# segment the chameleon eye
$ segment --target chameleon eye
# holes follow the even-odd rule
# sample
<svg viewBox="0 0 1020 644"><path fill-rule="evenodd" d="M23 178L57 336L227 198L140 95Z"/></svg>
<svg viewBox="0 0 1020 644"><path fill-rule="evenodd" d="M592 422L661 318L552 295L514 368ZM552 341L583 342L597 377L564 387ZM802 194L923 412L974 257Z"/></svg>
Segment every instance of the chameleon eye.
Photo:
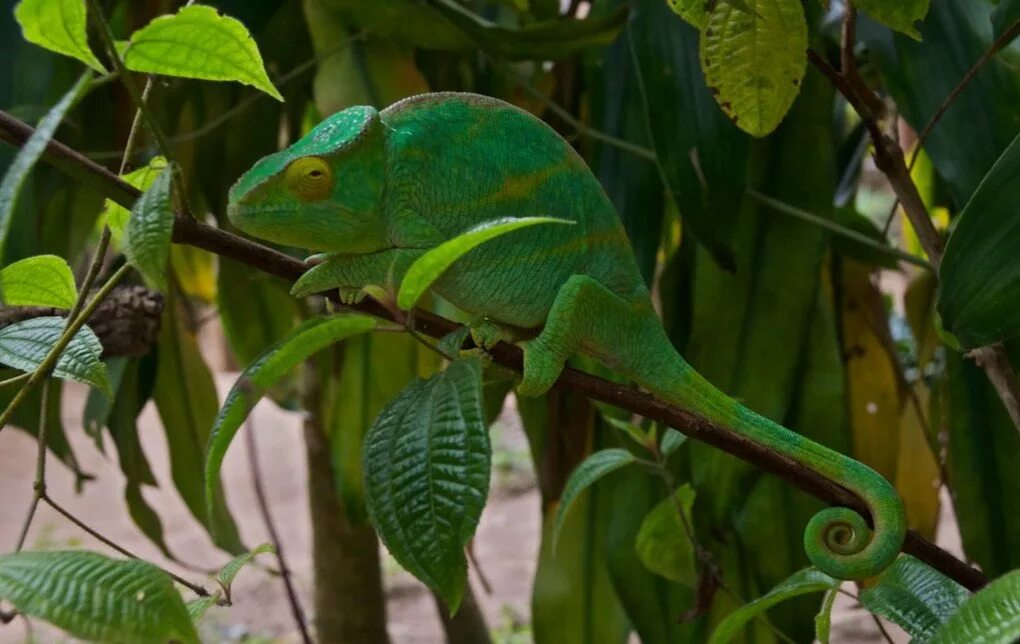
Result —
<svg viewBox="0 0 1020 644"><path fill-rule="evenodd" d="M295 196L304 201L312 202L324 199L331 194L334 184L332 169L324 160L318 157L310 156L297 159L289 164L285 172L285 180L288 187Z"/></svg>

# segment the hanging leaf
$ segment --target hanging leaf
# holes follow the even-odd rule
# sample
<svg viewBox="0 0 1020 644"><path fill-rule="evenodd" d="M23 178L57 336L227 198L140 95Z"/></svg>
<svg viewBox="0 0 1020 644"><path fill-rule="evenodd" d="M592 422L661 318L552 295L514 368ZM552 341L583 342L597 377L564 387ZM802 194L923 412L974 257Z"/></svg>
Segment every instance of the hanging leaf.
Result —
<svg viewBox="0 0 1020 644"><path fill-rule="evenodd" d="M141 195L133 207L123 236L123 251L129 262L160 290L165 291L167 287L166 273L174 221L171 194L172 171L167 167L157 177L150 188Z"/></svg>
<svg viewBox="0 0 1020 644"><path fill-rule="evenodd" d="M919 41L921 40L921 35L917 29L917 23L923 19L927 13L930 0L855 0L854 4L861 10L867 13L878 21Z"/></svg>
<svg viewBox="0 0 1020 644"><path fill-rule="evenodd" d="M696 556L691 536L686 530L692 526L691 515L696 493L688 483L675 490L671 498L664 499L649 512L642 523L635 544L639 558L647 569L666 578L692 587L696 586L697 576ZM679 515L680 510L684 513L687 521L686 527Z"/></svg>
<svg viewBox="0 0 1020 644"><path fill-rule="evenodd" d="M29 319L0 329L0 362L27 372L34 371L57 343L67 325L64 317L50 316ZM106 368L100 359L102 352L102 345L93 331L86 325L81 327L61 354L53 371L53 375L59 378L74 380L93 386L109 395L111 390Z"/></svg>
<svg viewBox="0 0 1020 644"><path fill-rule="evenodd" d="M221 494L219 472L228 448L241 425L267 388L272 386L298 364L315 353L345 338L372 330L377 327L376 319L366 315L352 314L341 314L309 320L295 328L290 334L269 348L244 370L227 396L213 424L205 460L205 495L208 511L212 512L214 500Z"/></svg>
<svg viewBox="0 0 1020 644"><path fill-rule="evenodd" d="M806 67L807 25L800 0L749 0L745 3L717 2L711 12L701 40L701 59L706 81L724 112L743 130L755 136L764 136L776 128L790 108L799 91Z"/></svg>
<svg viewBox="0 0 1020 644"><path fill-rule="evenodd" d="M106 73L105 69L95 56L89 47L87 33L87 13L85 0L21 0L14 10L15 17L22 30L23 37L28 41L55 52L78 59L99 73Z"/></svg>
<svg viewBox="0 0 1020 644"><path fill-rule="evenodd" d="M87 551L52 551L0 555L0 597L10 602L23 614L45 620L80 638L91 640L133 642L164 642L174 640L186 644L199 642L186 608L170 577L156 566L142 560L117 560Z"/></svg>
<svg viewBox="0 0 1020 644"><path fill-rule="evenodd" d="M225 565L221 569L216 578L217 581L226 593L229 601L232 583L239 572L244 567L260 554L276 552L275 547L270 543L265 543L247 552L235 557Z"/></svg>
<svg viewBox="0 0 1020 644"><path fill-rule="evenodd" d="M0 295L4 304L10 306L34 306L70 309L76 301L77 293L74 277L66 260L54 255L39 255L24 259L9 265L0 270Z"/></svg>
<svg viewBox="0 0 1020 644"><path fill-rule="evenodd" d="M574 469L563 488L553 526L553 547L555 548L560 530L571 506L584 491L594 483L608 474L636 461L635 457L627 450L620 448L610 448L595 452L589 456Z"/></svg>
<svg viewBox="0 0 1020 644"><path fill-rule="evenodd" d="M155 74L219 81L236 81L256 88L283 102L283 97L269 79L256 43L244 25L234 18L219 14L212 6L192 5L183 8L175 14L157 17L144 27L134 32L124 56L124 62L128 69Z"/></svg>
<svg viewBox="0 0 1020 644"><path fill-rule="evenodd" d="M971 595L967 590L949 578L920 561L908 555L902 555L881 576L876 584L861 591L859 596L861 604L870 611L894 622L919 641L929 641Z"/></svg>
<svg viewBox="0 0 1020 644"><path fill-rule="evenodd" d="M953 615L932 641L932 644L1005 644L1016 641L1020 636L1020 570L1015 570L994 581L975 595L958 611Z"/></svg>
<svg viewBox="0 0 1020 644"><path fill-rule="evenodd" d="M202 597L189 601L186 605L186 609L189 617L193 622L197 622L203 618L210 608L214 606L220 597L219 593L217 592L207 597Z"/></svg>
<svg viewBox="0 0 1020 644"><path fill-rule="evenodd" d="M428 251L414 262L408 270L401 284L397 299L398 306L405 310L410 310L438 278L457 260L475 247L500 236L519 229L539 224L561 224L574 225L572 221L548 217L523 217L499 219L483 223L460 235Z"/></svg>
<svg viewBox="0 0 1020 644"><path fill-rule="evenodd" d="M480 359L472 358L453 362L446 370L426 380L416 380L382 410L365 439L363 455L367 509L372 522L389 551L399 563L437 593L455 613L460 603L466 579L465 546L474 533L488 494L491 452L482 404Z"/></svg>

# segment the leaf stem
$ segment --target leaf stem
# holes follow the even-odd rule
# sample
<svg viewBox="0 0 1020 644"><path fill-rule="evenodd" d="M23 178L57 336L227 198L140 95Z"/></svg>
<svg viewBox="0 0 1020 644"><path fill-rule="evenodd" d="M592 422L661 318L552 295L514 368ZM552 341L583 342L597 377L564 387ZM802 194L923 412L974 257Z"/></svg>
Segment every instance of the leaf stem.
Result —
<svg viewBox="0 0 1020 644"><path fill-rule="evenodd" d="M31 373L24 373L13 377L0 381L0 388L9 385L22 383L30 377Z"/></svg>
<svg viewBox="0 0 1020 644"><path fill-rule="evenodd" d="M48 405L50 384L48 380L43 383L41 393L41 407L39 417L39 427L37 435L37 452L35 477L33 485L33 495L27 515L23 523L14 552L20 552L23 548L31 525L34 519L40 499L46 494L45 471L47 451Z"/></svg>

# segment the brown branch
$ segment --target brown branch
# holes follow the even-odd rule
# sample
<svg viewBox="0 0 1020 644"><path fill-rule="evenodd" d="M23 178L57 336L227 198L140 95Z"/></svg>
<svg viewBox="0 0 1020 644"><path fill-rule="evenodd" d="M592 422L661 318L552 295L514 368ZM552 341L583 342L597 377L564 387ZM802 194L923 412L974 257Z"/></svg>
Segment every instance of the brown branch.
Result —
<svg viewBox="0 0 1020 644"><path fill-rule="evenodd" d="M735 434L687 410L666 404L647 393L568 367L553 386L619 407L677 429L692 438L726 451L766 471L777 475L826 503L849 507L868 517L867 507L851 492L800 463L771 451L762 445ZM174 229L173 242L194 246L293 282L307 269L304 263L280 252L192 219L178 216ZM103 195L129 207L140 195L139 191L77 152L53 140L44 154L46 159ZM983 587L988 581L984 574L926 540L915 532L909 530L903 549L972 590ZM439 339L461 326L425 310L415 310L414 315L416 330ZM28 126L0 110L0 138L16 145L22 145L33 130ZM490 351L493 361L513 371L522 371L522 352L517 346L500 343ZM393 314L376 301L368 299L349 308L394 321Z"/></svg>

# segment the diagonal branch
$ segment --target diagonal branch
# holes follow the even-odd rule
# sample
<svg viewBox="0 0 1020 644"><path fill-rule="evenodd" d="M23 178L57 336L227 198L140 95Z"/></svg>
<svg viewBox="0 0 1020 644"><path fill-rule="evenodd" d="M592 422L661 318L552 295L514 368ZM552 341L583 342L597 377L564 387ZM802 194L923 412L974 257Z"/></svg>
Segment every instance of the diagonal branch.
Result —
<svg viewBox="0 0 1020 644"><path fill-rule="evenodd" d="M667 404L644 392L568 367L556 382L555 387L622 408L677 429L690 437L721 449L786 480L807 493L829 504L849 507L868 517L866 506L852 493L802 464L775 453L763 446L731 432L690 411ZM268 247L186 217L177 216L172 241L197 247L290 281L296 280L307 268L304 263ZM77 152L53 140L44 154L45 159L99 193L129 208L140 195L139 191ZM989 582L981 572L929 542L915 532L909 530L903 549L972 590L983 587ZM460 327L456 323L427 311L417 309L414 313L416 329L438 339ZM31 133L32 128L0 110L0 139L17 146L21 146ZM491 350L493 362L519 373L523 365L521 349L501 342ZM366 300L349 308L394 321L393 313L374 300Z"/></svg>

